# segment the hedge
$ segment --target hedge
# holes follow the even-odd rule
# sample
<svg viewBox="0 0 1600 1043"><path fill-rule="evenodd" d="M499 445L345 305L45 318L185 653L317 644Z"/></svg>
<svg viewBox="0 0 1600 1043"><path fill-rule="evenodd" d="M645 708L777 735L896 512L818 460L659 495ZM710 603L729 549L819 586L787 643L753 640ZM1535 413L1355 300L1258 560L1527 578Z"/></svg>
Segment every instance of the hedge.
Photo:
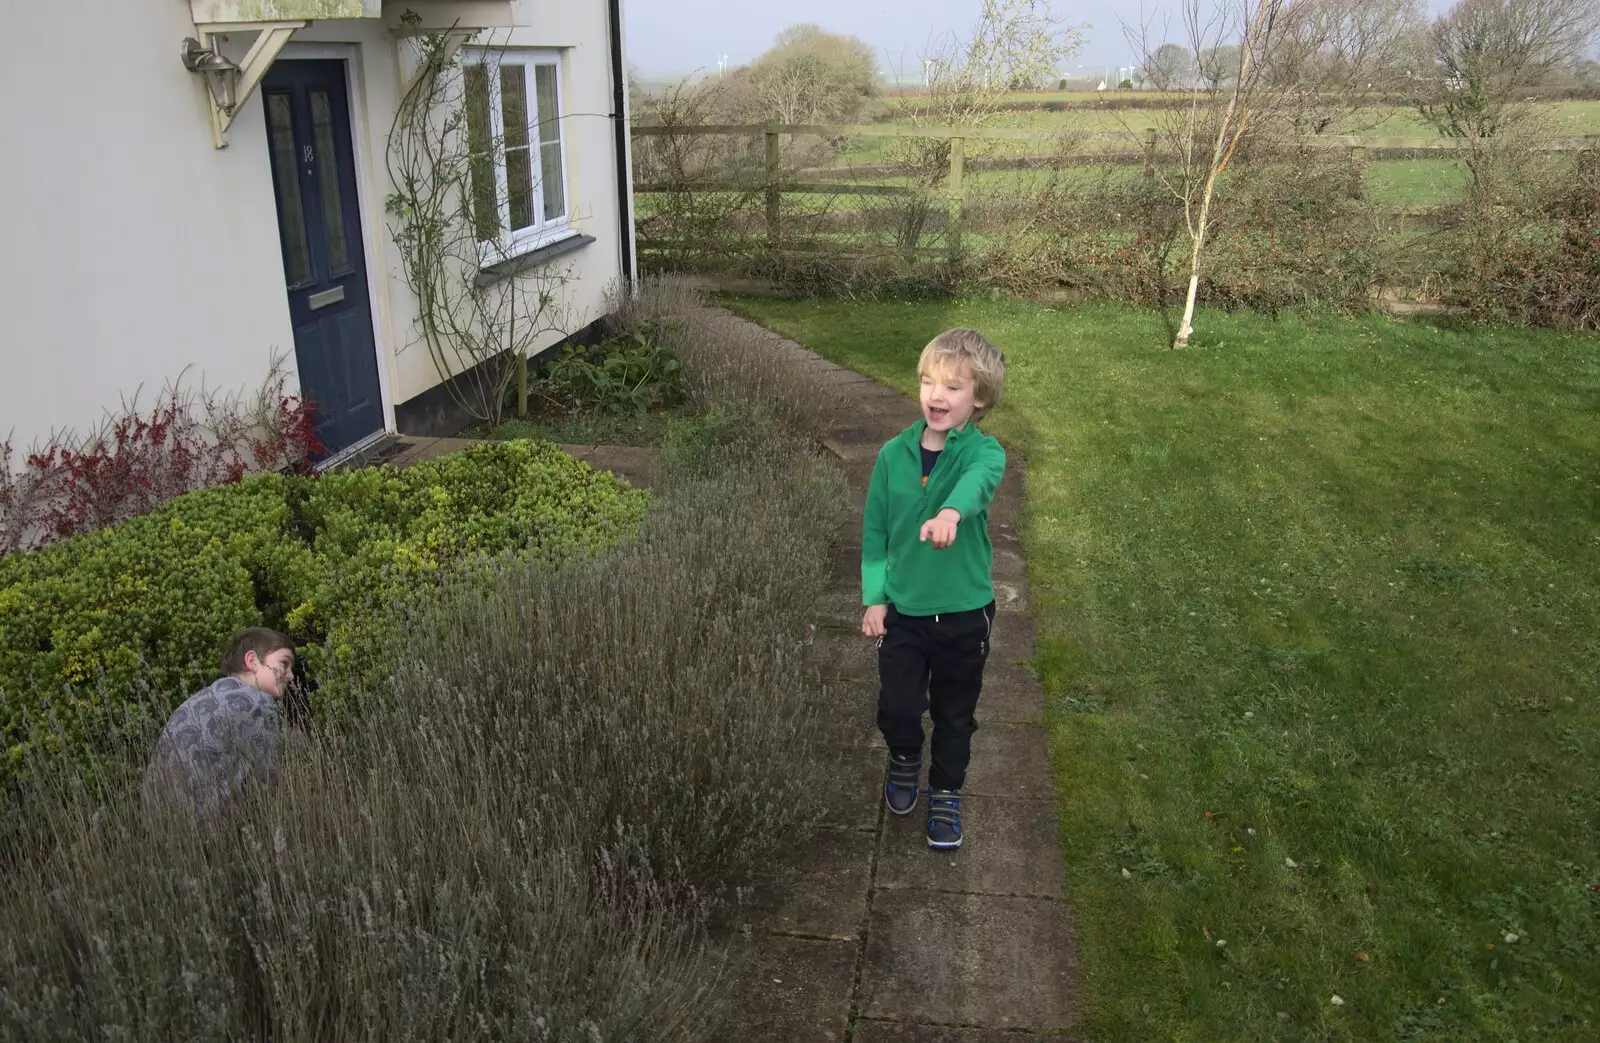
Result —
<svg viewBox="0 0 1600 1043"><path fill-rule="evenodd" d="M479 446L404 470L383 467L310 478L272 474L179 497L146 516L26 554L0 558L0 728L9 755L0 767L0 783L14 778L32 749L42 743L89 755L133 715L153 720L217 674L220 651L231 633L244 626L267 624L295 636L319 713L335 706L341 693L328 681L330 657L339 659L341 680L383 668L373 657L384 606L422 598L446 574L503 552L548 561L606 550L636 531L648 497L543 442L504 442Z"/></svg>

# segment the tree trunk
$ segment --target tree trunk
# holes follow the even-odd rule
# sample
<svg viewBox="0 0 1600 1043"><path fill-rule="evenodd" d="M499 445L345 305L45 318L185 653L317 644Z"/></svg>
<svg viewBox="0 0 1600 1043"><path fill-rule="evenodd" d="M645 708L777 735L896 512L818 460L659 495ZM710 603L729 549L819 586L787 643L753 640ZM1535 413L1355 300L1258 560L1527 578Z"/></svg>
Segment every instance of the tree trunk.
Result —
<svg viewBox="0 0 1600 1043"><path fill-rule="evenodd" d="M1192 324L1196 303L1202 252L1208 228L1210 206L1216 182L1220 172L1214 165L1212 174L1207 178L1200 205L1200 212L1192 233L1191 271L1183 316L1172 347L1175 351L1187 347L1192 331Z"/></svg>
<svg viewBox="0 0 1600 1043"><path fill-rule="evenodd" d="M1172 346L1173 350L1180 350L1187 347L1193 330L1192 323L1196 306L1200 267L1200 259L1204 234L1204 217L1203 215L1200 230L1193 240L1191 258L1191 274L1189 279L1184 310L1178 330ZM1209 204L1209 192L1208 192L1204 206Z"/></svg>

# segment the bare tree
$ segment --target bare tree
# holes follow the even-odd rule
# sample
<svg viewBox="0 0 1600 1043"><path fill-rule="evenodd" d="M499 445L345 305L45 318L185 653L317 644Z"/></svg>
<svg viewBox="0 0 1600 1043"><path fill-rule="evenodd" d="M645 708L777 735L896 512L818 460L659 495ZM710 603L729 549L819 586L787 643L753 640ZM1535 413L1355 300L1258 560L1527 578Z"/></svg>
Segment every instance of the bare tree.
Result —
<svg viewBox="0 0 1600 1043"><path fill-rule="evenodd" d="M1380 122L1384 116L1378 108L1402 86L1413 69L1424 23L1422 0L1295 0L1284 7L1281 27L1267 57L1266 76L1273 89L1287 93L1293 104L1293 121L1297 133L1318 134L1334 129L1350 132Z"/></svg>
<svg viewBox="0 0 1600 1043"><path fill-rule="evenodd" d="M1233 44L1220 44L1202 48L1197 55L1197 72L1205 87L1212 91L1218 90L1225 85L1231 83L1232 76L1238 65L1238 47Z"/></svg>
<svg viewBox="0 0 1600 1043"><path fill-rule="evenodd" d="M1053 10L1049 0L983 0L979 19L966 37L947 35L933 41L923 59L928 88L924 96L901 113L901 121L913 125L947 127L976 127L986 125L1000 110L1004 94L1018 88L1055 82L1058 70L1080 51L1085 37L1081 27L1067 25ZM894 166L926 193L908 202L900 237L905 245L916 248L934 205L931 195L946 179L950 168L951 141L943 138L895 138L890 151Z"/></svg>
<svg viewBox="0 0 1600 1043"><path fill-rule="evenodd" d="M941 125L978 126L990 119L998 110L1004 94L1021 87L1055 82L1058 69L1079 52L1083 42L1082 28L1068 25L1054 13L1049 0L983 0L979 19L965 39L949 35L935 40L923 58L928 87L923 103L905 114L910 121Z"/></svg>
<svg viewBox="0 0 1600 1043"><path fill-rule="evenodd" d="M1163 91L1188 87L1195 74L1196 64L1195 54L1187 47L1172 43L1164 43L1155 49L1145 66L1149 82L1155 89Z"/></svg>
<svg viewBox="0 0 1600 1043"><path fill-rule="evenodd" d="M745 68L736 72L725 93L731 116L741 121L795 123L848 123L857 120L866 106L878 96L878 71L875 52L857 37L828 32L812 24L791 26L780 33L774 46Z"/></svg>
<svg viewBox="0 0 1600 1043"><path fill-rule="evenodd" d="M1489 139L1530 116L1529 96L1562 68L1578 63L1600 30L1600 0L1461 0L1432 24L1427 36L1429 66L1419 78L1420 91L1415 104L1420 115L1450 138Z"/></svg>
<svg viewBox="0 0 1600 1043"><path fill-rule="evenodd" d="M1237 61L1226 76L1207 77L1208 83L1227 80L1227 87L1196 86L1174 93L1176 105L1156 112L1169 150L1177 156L1176 162L1156 172L1159 188L1181 203L1189 256L1189 275L1183 315L1171 347L1182 350L1190 341L1205 249L1212 229L1213 206L1217 185L1245 144L1293 127L1285 117L1291 110L1296 89L1287 89L1273 76L1274 50L1281 45L1293 0L1227 0L1202 8L1202 0L1186 0L1182 15L1189 52L1198 68L1232 44ZM1147 43L1148 30L1125 28L1126 36L1148 65L1156 49Z"/></svg>

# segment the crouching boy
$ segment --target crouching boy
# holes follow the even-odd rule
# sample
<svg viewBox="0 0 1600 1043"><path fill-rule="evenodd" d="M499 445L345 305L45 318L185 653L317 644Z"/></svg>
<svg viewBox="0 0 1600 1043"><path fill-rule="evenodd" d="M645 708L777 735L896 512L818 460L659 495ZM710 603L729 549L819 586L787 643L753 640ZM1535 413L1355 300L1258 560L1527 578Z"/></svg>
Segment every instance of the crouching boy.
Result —
<svg viewBox="0 0 1600 1043"><path fill-rule="evenodd" d="M901 816L913 812L918 798L924 735L922 716L929 711L932 722L927 800L927 841L935 849L957 849L963 840L959 794L964 782L995 612L987 513L1006 466L1001 444L978 429L976 422L998 403L1004 387L1004 357L989 341L971 329L952 329L927 344L919 360L921 419L886 444L878 454L866 500L862 559L863 633L878 640L880 683L878 724L889 750L884 798L890 811Z"/></svg>
<svg viewBox="0 0 1600 1043"><path fill-rule="evenodd" d="M190 697L172 713L157 743L141 789L146 806L192 808L202 815L212 814L250 784L271 786L277 783L282 733L280 705L291 682L295 660L294 645L283 633L265 628L247 628L234 635L222 658L223 677Z"/></svg>

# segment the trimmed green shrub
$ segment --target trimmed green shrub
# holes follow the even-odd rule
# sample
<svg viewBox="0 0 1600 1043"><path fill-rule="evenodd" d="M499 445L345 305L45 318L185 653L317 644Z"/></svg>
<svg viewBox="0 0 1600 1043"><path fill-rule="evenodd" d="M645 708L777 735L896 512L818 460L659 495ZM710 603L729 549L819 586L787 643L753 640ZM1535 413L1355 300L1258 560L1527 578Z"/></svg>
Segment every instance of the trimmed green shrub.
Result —
<svg viewBox="0 0 1600 1043"><path fill-rule="evenodd" d="M648 498L544 443L511 442L483 445L402 471L386 467L307 478L271 474L177 498L146 516L35 552L0 559L0 720L8 755L0 781L16 773L33 735L74 747L121 726L130 708L161 716L188 693L216 676L219 652L230 633L246 625L284 628L300 641L309 681L322 681L330 655L350 662L345 678L373 670L378 621L389 604L414 602L452 571L503 553L546 562L605 550L635 531ZM166 695L169 705L144 708L127 706L137 687ZM337 684L316 687L316 707L325 712L340 692Z"/></svg>

